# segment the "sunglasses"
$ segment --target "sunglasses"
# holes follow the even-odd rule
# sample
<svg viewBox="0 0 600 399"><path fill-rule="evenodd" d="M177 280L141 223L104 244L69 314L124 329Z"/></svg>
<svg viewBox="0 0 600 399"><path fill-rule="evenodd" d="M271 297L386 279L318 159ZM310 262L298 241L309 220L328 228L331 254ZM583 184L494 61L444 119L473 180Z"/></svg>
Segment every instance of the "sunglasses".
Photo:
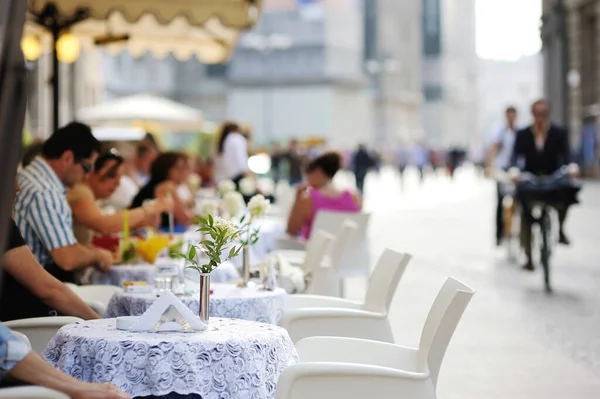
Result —
<svg viewBox="0 0 600 399"><path fill-rule="evenodd" d="M78 163L82 166L82 168L85 174L89 173L92 169L92 165L88 162L84 160L82 160Z"/></svg>

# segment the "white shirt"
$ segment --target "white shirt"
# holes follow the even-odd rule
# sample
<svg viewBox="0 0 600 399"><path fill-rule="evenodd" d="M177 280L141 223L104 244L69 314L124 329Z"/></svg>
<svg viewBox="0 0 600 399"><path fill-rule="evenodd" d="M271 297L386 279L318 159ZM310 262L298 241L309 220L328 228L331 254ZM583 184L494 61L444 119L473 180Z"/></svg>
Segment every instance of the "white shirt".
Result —
<svg viewBox="0 0 600 399"><path fill-rule="evenodd" d="M139 190L139 188L135 181L128 175L121 176L119 185L115 191L108 199L101 201L102 206L111 206L120 211L121 210L128 209Z"/></svg>
<svg viewBox="0 0 600 399"><path fill-rule="evenodd" d="M501 169L505 169L510 167L510 163L515 141L516 135L516 131L507 126L499 131L494 138L493 143L499 145L499 149L496 155L494 162L494 168Z"/></svg>
<svg viewBox="0 0 600 399"><path fill-rule="evenodd" d="M244 173L248 170L248 155L247 140L243 135L234 132L229 134L225 140L223 146L223 152L220 157L221 159L217 167L222 168L224 173L219 173L219 175L227 179L233 179Z"/></svg>

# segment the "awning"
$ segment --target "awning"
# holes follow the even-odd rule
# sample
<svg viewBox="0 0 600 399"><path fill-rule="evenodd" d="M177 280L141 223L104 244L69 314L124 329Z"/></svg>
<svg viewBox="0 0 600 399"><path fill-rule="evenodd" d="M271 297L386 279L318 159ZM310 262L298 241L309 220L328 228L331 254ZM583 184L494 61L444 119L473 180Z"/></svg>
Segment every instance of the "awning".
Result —
<svg viewBox="0 0 600 399"><path fill-rule="evenodd" d="M94 125L103 124L152 124L158 125L163 131L199 131L203 123L203 115L201 111L183 104L178 103L163 97L157 97L146 94L142 94L121 98L95 106L79 110L76 115L78 120Z"/></svg>
<svg viewBox="0 0 600 399"><path fill-rule="evenodd" d="M171 54L183 61L195 55L200 61L207 63L217 63L226 61L231 55L241 30L249 29L257 23L260 13L262 0L137 0L133 1L117 0L46 0L40 1L28 0L28 7L30 14L25 28L26 34L33 34L41 38L43 51L49 51L52 45L48 33L38 25L32 22L33 14L42 12L49 3L55 4L61 15L69 17L79 12L87 12L88 19L78 23L71 28L70 32L81 39L84 48L94 48L94 38L108 34L116 36L126 34L130 36L129 40L120 44L111 44L106 47L108 51L115 53L127 49L136 57L148 52L159 59Z"/></svg>

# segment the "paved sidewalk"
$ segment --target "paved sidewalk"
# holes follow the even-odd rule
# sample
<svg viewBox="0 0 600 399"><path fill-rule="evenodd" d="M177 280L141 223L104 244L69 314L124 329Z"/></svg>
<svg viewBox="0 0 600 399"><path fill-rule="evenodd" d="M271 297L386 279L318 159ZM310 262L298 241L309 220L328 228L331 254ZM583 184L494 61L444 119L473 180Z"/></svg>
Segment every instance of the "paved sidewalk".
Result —
<svg viewBox="0 0 600 399"><path fill-rule="evenodd" d="M370 234L374 257L387 247L413 254L414 258L401 282L393 302L390 315L397 343L416 346L430 305L447 276L457 277L477 290L451 343L441 371L438 392L441 399L600 399L600 271L596 272L600 249L594 246L600 241L600 232L597 222L590 226L590 220L600 221L600 186L590 183L583 194L584 204L573 211L568 226L575 245L572 249L560 247L554 260L555 295L548 297L543 292L541 272L527 274L505 261L503 252L492 247L494 187L492 183L474 179L467 171L453 182L433 177L422 188L414 187L401 193L395 186L393 173L386 172L368 182L366 205L374 213ZM350 297L361 298L364 294L364 283L353 281L348 284Z"/></svg>

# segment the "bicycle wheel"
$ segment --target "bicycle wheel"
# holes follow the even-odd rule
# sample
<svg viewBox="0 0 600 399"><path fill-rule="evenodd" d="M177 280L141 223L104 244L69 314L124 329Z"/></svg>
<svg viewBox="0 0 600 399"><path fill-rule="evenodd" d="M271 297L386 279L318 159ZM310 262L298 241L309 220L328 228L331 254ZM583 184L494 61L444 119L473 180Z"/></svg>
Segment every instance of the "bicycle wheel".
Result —
<svg viewBox="0 0 600 399"><path fill-rule="evenodd" d="M503 202L504 236L504 243L508 260L512 262L516 261L519 253L519 241L520 221L516 202L511 196L507 196Z"/></svg>
<svg viewBox="0 0 600 399"><path fill-rule="evenodd" d="M552 290L550 282L550 262L551 250L550 245L551 223L550 216L547 210L543 209L542 215L540 219L541 241L541 251L540 256L543 269L544 273L544 278L545 288L547 292L551 292Z"/></svg>

